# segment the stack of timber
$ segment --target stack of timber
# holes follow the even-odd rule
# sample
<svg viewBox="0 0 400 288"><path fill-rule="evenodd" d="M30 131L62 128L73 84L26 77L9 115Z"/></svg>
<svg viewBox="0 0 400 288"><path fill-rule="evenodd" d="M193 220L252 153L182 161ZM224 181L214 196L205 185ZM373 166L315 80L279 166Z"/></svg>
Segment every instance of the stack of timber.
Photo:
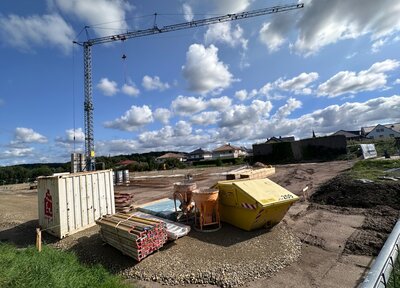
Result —
<svg viewBox="0 0 400 288"><path fill-rule="evenodd" d="M115 204L115 208L116 212L120 212L127 213L133 210L133 193L128 192L118 191L119 192L114 192Z"/></svg>
<svg viewBox="0 0 400 288"><path fill-rule="evenodd" d="M168 237L166 230L166 226L164 222L156 220L138 217L133 214L129 215L129 214L118 213L113 215L106 215L95 222L101 227L100 231L102 238L105 242L119 250L124 254L133 258L137 261L139 261L161 248L166 242Z"/></svg>
<svg viewBox="0 0 400 288"><path fill-rule="evenodd" d="M227 180L244 179L263 179L275 174L275 167L270 166L270 167L265 168L253 169L244 169L227 174L226 177Z"/></svg>

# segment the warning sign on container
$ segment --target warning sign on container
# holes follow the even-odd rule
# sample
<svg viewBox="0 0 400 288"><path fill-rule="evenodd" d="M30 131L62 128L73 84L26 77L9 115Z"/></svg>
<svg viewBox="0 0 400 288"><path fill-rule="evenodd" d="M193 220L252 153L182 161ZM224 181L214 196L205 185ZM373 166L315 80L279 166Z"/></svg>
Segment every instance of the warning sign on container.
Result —
<svg viewBox="0 0 400 288"><path fill-rule="evenodd" d="M52 197L49 190L47 188L47 191L45 195L44 202L44 214L46 218L53 218L52 201Z"/></svg>

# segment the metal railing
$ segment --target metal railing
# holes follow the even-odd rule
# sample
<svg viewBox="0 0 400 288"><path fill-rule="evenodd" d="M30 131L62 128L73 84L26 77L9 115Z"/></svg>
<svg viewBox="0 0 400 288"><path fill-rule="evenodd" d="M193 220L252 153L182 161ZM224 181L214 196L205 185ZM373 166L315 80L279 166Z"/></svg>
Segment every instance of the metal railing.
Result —
<svg viewBox="0 0 400 288"><path fill-rule="evenodd" d="M400 238L400 220L398 220L396 224L384 245L378 256L375 260L364 281L360 286L360 288L381 288L388 287L389 278L394 268L396 263L399 256Z"/></svg>

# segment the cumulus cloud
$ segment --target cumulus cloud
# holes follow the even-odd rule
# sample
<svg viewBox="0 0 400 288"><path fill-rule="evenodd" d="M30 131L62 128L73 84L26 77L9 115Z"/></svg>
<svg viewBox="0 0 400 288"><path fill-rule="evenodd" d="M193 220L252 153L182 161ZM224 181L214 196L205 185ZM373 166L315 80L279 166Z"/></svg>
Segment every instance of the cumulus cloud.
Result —
<svg viewBox="0 0 400 288"><path fill-rule="evenodd" d="M278 87L283 90L295 92L293 93L297 94L311 94L311 89L307 86L311 83L318 79L319 76L317 72L305 73L304 72L299 75L291 79L287 80L282 79L278 79L276 83L277 87Z"/></svg>
<svg viewBox="0 0 400 288"><path fill-rule="evenodd" d="M171 111L167 109L163 108L157 108L154 112L153 114L154 118L155 119L159 121L164 124L168 124L169 120L172 115Z"/></svg>
<svg viewBox="0 0 400 288"><path fill-rule="evenodd" d="M150 123L154 121L152 112L150 108L146 105L140 107L133 105L129 110L125 112L125 114L118 118L112 121L108 121L103 124L107 128L112 128L125 131L134 131L145 125Z"/></svg>
<svg viewBox="0 0 400 288"><path fill-rule="evenodd" d="M224 22L213 25L210 25L207 31L204 36L204 40L206 44L223 43L228 45L232 47L236 47L240 45L243 49L247 49L248 40L243 37L243 29L239 25L235 25L235 28L232 28L231 22Z"/></svg>
<svg viewBox="0 0 400 288"><path fill-rule="evenodd" d="M184 19L188 22L192 21L194 18L193 12L191 6L189 4L185 3L182 6L183 13L184 15Z"/></svg>
<svg viewBox="0 0 400 288"><path fill-rule="evenodd" d="M211 45L207 48L200 44L192 44L186 54L186 63L182 68L183 75L187 81L189 90L204 94L211 92L219 93L225 88L229 87L232 82L234 81L233 76L229 71L228 66L226 65L218 59L218 48L213 45Z"/></svg>
<svg viewBox="0 0 400 288"><path fill-rule="evenodd" d="M173 110L175 114L183 116L192 114L197 113L207 108L207 104L202 98L190 97L186 97L181 95L172 101L171 105L171 109Z"/></svg>
<svg viewBox="0 0 400 288"><path fill-rule="evenodd" d="M116 94L119 91L118 86L116 82L108 79L109 78L101 78L101 79L97 85L97 88L101 90L104 95L108 96L112 96Z"/></svg>
<svg viewBox="0 0 400 288"><path fill-rule="evenodd" d="M381 47L384 46L388 39L386 38L384 39L379 39L372 44L371 49L372 53L376 53L380 51Z"/></svg>
<svg viewBox="0 0 400 288"><path fill-rule="evenodd" d="M135 97L139 95L140 94L140 90L133 84L124 84L122 87L121 91L125 94L131 96Z"/></svg>
<svg viewBox="0 0 400 288"><path fill-rule="evenodd" d="M259 119L268 117L271 110L273 106L271 102L269 101L253 100L251 105L247 106L243 105L236 105L232 106L230 110L224 111L221 115L221 121L219 122L219 126L226 127L231 127L246 124L252 123L256 123Z"/></svg>
<svg viewBox="0 0 400 288"><path fill-rule="evenodd" d="M151 77L147 75L145 75L142 80L142 86L147 90L156 90L163 91L171 87L170 86L168 83L163 83L158 76Z"/></svg>
<svg viewBox="0 0 400 288"><path fill-rule="evenodd" d="M212 1L212 4L216 5L215 6L215 12L220 14L235 13L242 12L246 10L253 1L254 0L234 0L236 1L228 0L220 0L218 1Z"/></svg>
<svg viewBox="0 0 400 288"><path fill-rule="evenodd" d="M115 33L127 32L129 26L125 20L127 12L131 11L134 7L127 1L123 0L87 0L83 1L79 0L49 0L48 2L51 8L56 8L67 14L71 15L82 21L86 25L90 26L98 36L105 36L110 35L110 28ZM99 22L107 24L100 24ZM108 29L101 29L106 28Z"/></svg>
<svg viewBox="0 0 400 288"><path fill-rule="evenodd" d="M399 78L395 80L394 83L395 84L400 84L400 78Z"/></svg>
<svg viewBox="0 0 400 288"><path fill-rule="evenodd" d="M388 75L384 73L397 69L400 65L400 62L396 60L388 59L387 60L373 64L368 70L363 70L358 73L351 71L340 71L324 83L320 84L317 90L318 95L321 96L336 97L340 95L348 93L353 94L365 91L373 91L385 87Z"/></svg>
<svg viewBox="0 0 400 288"><path fill-rule="evenodd" d="M29 157L33 155L33 150L35 149L30 147L28 148L13 148L0 152L0 159L8 159L25 157Z"/></svg>
<svg viewBox="0 0 400 288"><path fill-rule="evenodd" d="M85 140L85 136L83 131L82 128L78 128L76 129L67 129L65 132L65 136L63 137L57 137L56 140L58 142L69 144L76 143L83 143Z"/></svg>
<svg viewBox="0 0 400 288"><path fill-rule="evenodd" d="M55 13L54 14L40 15L35 15L24 17L12 14L7 16L0 15L0 36L3 42L22 51L29 51L36 47L44 47L53 46L59 48L65 53L69 53L71 50L71 44L74 37L74 30L59 14Z"/></svg>
<svg viewBox="0 0 400 288"><path fill-rule="evenodd" d="M298 23L299 35L295 45L296 51L302 54L307 55L315 53L325 46L346 39L353 39L370 33L372 40L376 40L382 37L390 35L394 32L400 30L400 3L389 0L384 0L380 1L370 0L343 1L339 0L308 0L301 14L301 18ZM279 17L274 18L279 20Z"/></svg>
<svg viewBox="0 0 400 288"><path fill-rule="evenodd" d="M277 119L280 119L288 117L293 111L299 108L301 108L302 104L302 102L294 98L289 98L286 103L278 109L276 113L273 117Z"/></svg>
<svg viewBox="0 0 400 288"><path fill-rule="evenodd" d="M13 143L15 144L20 143L46 143L48 139L44 136L34 131L33 129L21 127L17 127L15 130L14 135L14 139Z"/></svg>
<svg viewBox="0 0 400 288"><path fill-rule="evenodd" d="M232 101L229 97L225 96L217 98L212 98L207 101L207 107L218 111L222 111L230 108Z"/></svg>
<svg viewBox="0 0 400 288"><path fill-rule="evenodd" d="M194 124L198 125L202 125L206 126L216 124L219 120L220 112L216 111L204 111L206 112L202 112L191 117L190 121Z"/></svg>
<svg viewBox="0 0 400 288"><path fill-rule="evenodd" d="M272 21L264 23L261 28L259 32L259 38L262 43L265 44L269 52L274 52L281 48L281 47L286 41L287 35L293 26L293 20L291 16L287 14L280 14L278 17L274 17Z"/></svg>

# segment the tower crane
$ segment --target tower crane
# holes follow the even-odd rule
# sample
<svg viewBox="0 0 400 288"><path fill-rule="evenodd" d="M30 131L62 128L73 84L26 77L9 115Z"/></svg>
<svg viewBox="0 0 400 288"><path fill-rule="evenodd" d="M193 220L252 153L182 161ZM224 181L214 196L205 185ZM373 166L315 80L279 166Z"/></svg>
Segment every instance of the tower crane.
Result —
<svg viewBox="0 0 400 288"><path fill-rule="evenodd" d="M293 4L276 6L243 12L208 18L164 26L160 28L155 24L152 28L141 30L129 31L125 33L96 38L92 38L82 42L74 41L73 42L83 47L84 67L84 121L86 168L87 171L91 171L95 170L95 163L93 117L93 111L94 109L92 91L92 57L91 52L92 46L117 41L124 41L128 39L160 34L180 30L199 27L214 24L237 20L277 13L303 8L305 4L301 3Z"/></svg>

